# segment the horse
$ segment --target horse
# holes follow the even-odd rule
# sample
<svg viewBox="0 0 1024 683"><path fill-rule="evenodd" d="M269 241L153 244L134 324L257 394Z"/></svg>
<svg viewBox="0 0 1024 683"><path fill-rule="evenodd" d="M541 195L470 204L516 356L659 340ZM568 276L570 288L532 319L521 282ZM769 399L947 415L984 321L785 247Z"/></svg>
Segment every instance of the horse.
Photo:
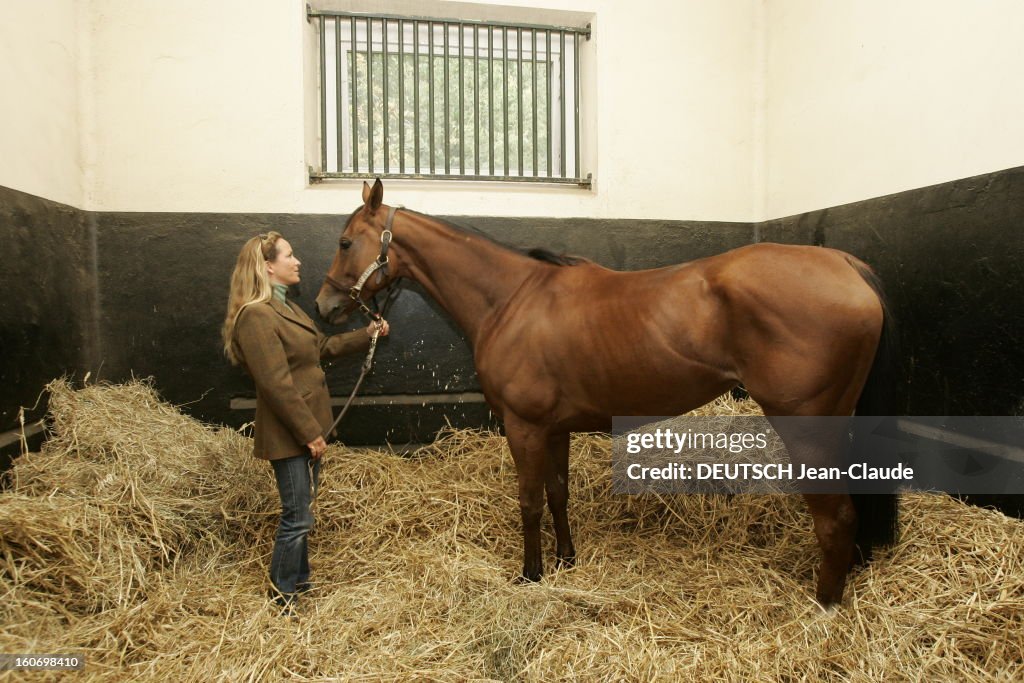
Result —
<svg viewBox="0 0 1024 683"><path fill-rule="evenodd" d="M545 250L524 253L485 236L417 212L383 205L383 184L378 178L372 187L364 181L361 205L348 219L316 301L317 313L336 325L374 294L403 277L416 281L460 327L471 346L482 392L493 413L502 420L516 469L523 535L523 570L519 580L539 581L543 573L540 528L545 496L554 521L557 566L573 566L576 557L568 515L568 451L571 431L609 431L614 415L681 415L741 385L769 416L847 416L868 409L857 401L873 393L866 390L870 375L877 386L887 309L880 282L867 265L846 252L820 247L759 243L678 265L638 271L613 271L581 257L560 256ZM848 572L875 547L893 543L897 510L896 495L805 494L821 554L815 597L824 608L841 603ZM841 444L812 439L800 444L780 433L795 462L832 463Z"/></svg>

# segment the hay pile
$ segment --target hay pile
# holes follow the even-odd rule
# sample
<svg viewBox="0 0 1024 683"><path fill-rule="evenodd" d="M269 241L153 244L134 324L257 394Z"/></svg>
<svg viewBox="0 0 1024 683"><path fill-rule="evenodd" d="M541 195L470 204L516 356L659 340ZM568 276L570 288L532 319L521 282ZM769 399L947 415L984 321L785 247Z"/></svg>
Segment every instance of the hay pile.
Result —
<svg viewBox="0 0 1024 683"><path fill-rule="evenodd" d="M766 680L1018 680L1024 677L1024 531L1023 523L940 496L905 496L902 542L850 581L843 609L824 614L812 599L818 552L803 503L798 497L612 496L609 472L610 440L596 435L573 438L570 509L580 562L575 569L553 572L553 537L545 536L546 577L540 585L513 585L522 558L515 473L503 438L485 432L451 431L407 459L387 452L331 447L325 461L311 551L317 588L303 599L297 622L275 616L264 597L277 502L271 469L251 457L248 438L199 424L159 400L151 385L91 386L79 391L62 382L51 384L52 434L40 452L18 458L0 499L1 652L85 654L84 679L133 678L187 681L293 679L406 680ZM720 403L717 409L743 411L743 405Z"/></svg>

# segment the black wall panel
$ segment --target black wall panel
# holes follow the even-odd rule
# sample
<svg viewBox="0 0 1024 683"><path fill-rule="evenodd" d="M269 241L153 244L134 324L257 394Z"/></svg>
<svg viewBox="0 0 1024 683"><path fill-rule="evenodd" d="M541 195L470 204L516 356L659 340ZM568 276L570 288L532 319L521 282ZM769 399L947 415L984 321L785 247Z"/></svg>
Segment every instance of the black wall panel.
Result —
<svg viewBox="0 0 1024 683"><path fill-rule="evenodd" d="M46 382L65 374L81 376L96 352L98 302L96 298L93 216L68 206L0 187L0 243L4 255L0 259L3 285L0 299L0 432L16 428L19 406L32 407ZM26 421L38 419L46 412L44 401L40 408L26 413Z"/></svg>

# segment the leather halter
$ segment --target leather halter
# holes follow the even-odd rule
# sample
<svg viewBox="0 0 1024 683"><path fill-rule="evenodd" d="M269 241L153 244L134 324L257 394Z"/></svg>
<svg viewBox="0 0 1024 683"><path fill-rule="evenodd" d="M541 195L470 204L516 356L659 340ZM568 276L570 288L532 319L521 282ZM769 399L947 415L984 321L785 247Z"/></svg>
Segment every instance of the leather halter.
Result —
<svg viewBox="0 0 1024 683"><path fill-rule="evenodd" d="M377 285L381 282L383 276L387 275L388 253L389 246L392 239L392 233L391 229L395 215L397 211L397 207L390 207L385 227L381 234L381 247L380 252L376 260L370 264L350 290L350 295L354 298L358 296L367 279L378 269L382 269L382 272L378 274Z"/></svg>
<svg viewBox="0 0 1024 683"><path fill-rule="evenodd" d="M382 275L387 276L388 249L391 245L391 226L394 221L394 214L398 212L398 207L389 207L387 214L387 221L384 225L384 230L381 234L381 250L376 259L362 273L357 281L349 290L349 296L353 291L357 295L367 283L374 271L383 268L382 272L377 274L377 284L379 285L382 279ZM343 285L333 278L330 272L324 278L332 287L340 292L345 289Z"/></svg>
<svg viewBox="0 0 1024 683"><path fill-rule="evenodd" d="M360 298L361 291L367 281L373 273L377 272L377 284L387 277L388 255L389 246L392 239L392 226L398 207L390 207L383 232L381 234L381 250L376 258L362 273L355 284L349 290L349 297L355 301L363 313L372 320L380 320L380 314L370 309ZM344 287L328 274L324 277L326 281L339 291L343 291Z"/></svg>

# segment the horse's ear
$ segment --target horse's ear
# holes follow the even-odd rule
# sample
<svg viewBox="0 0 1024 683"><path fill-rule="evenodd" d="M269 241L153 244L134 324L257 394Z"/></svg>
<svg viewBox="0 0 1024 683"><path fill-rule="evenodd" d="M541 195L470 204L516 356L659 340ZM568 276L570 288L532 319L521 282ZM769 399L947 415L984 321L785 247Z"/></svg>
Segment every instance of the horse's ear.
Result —
<svg viewBox="0 0 1024 683"><path fill-rule="evenodd" d="M364 209L371 213L374 212L381 206L383 197L383 185L380 179L377 178L372 188L364 181L363 193Z"/></svg>

